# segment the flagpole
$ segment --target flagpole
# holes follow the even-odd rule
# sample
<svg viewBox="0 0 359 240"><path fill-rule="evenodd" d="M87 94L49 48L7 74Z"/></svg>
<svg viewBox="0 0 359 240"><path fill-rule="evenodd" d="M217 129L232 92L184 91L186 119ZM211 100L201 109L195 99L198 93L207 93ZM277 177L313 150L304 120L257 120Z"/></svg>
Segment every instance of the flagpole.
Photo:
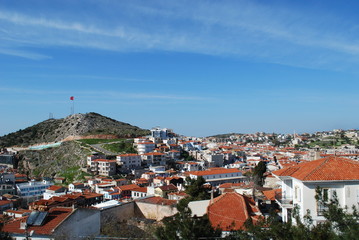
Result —
<svg viewBox="0 0 359 240"><path fill-rule="evenodd" d="M74 98L72 95L70 98L70 101L72 101L71 111L71 115L75 114L74 113Z"/></svg>

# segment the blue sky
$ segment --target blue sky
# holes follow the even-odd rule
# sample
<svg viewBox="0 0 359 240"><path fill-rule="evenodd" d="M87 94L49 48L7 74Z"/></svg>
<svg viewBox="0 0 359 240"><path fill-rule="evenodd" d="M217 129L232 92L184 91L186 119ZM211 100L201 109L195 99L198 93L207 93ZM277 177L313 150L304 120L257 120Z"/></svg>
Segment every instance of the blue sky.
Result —
<svg viewBox="0 0 359 240"><path fill-rule="evenodd" d="M220 133L237 132L249 133L258 131L273 132L310 132L341 128L345 129L358 128L359 50L359 1L287 1L281 0L255 1L166 1L111 0L91 1L46 1L24 0L10 1L0 0L0 106L2 110L0 125L0 136L32 125L48 118L51 112L56 119L70 115L70 96L75 96L75 112L96 112L144 128L158 126L172 128L177 133L193 136L206 136Z"/></svg>

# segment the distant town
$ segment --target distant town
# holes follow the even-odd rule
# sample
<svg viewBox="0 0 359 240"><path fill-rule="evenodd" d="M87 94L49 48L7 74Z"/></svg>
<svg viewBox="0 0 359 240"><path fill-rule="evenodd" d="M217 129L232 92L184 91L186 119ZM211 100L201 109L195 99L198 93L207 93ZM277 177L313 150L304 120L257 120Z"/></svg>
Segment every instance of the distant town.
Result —
<svg viewBox="0 0 359 240"><path fill-rule="evenodd" d="M257 237L256 227L267 233L267 239L278 239L270 224L289 224L297 230L310 218L309 230L318 229L317 226L327 226L338 237L347 234L346 230L325 225L333 205L355 220L353 224L358 230L358 214L351 208L359 205L359 131L338 129L324 132L283 134L261 132L250 134L226 134L202 138L181 136L168 128L151 128L149 135L137 137L93 139L89 138L75 139L80 147L91 152L86 159L81 159L83 165L68 171L46 176L30 174L21 168L23 159L19 157L24 150L41 151L59 147L63 142L43 143L25 147L14 146L2 148L0 156L0 189L1 197L0 206L2 227L1 231L5 239L194 239L266 239ZM52 159L56 164L61 165L61 159ZM286 239L295 239L288 235Z"/></svg>

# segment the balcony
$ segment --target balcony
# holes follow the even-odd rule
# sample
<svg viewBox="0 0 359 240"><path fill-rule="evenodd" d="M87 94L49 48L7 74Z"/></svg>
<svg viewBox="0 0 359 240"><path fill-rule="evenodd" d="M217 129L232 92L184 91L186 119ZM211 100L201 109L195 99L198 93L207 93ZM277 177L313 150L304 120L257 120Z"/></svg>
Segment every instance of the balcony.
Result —
<svg viewBox="0 0 359 240"><path fill-rule="evenodd" d="M291 197L285 196L283 197L281 193L277 194L276 193L275 198L276 200L281 207L288 208L292 208L293 206L293 198Z"/></svg>

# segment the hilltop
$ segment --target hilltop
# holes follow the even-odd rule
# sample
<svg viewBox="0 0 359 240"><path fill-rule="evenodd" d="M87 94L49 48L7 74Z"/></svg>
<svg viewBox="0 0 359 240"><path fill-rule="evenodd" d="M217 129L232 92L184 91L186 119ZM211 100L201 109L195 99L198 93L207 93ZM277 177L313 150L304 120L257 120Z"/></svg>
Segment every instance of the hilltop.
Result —
<svg viewBox="0 0 359 240"><path fill-rule="evenodd" d="M26 146L43 143L77 139L91 135L100 138L108 138L135 137L149 134L149 131L135 126L106 117L94 112L83 114L74 114L62 119L49 119L32 126L26 128L0 137L0 147L19 146Z"/></svg>

